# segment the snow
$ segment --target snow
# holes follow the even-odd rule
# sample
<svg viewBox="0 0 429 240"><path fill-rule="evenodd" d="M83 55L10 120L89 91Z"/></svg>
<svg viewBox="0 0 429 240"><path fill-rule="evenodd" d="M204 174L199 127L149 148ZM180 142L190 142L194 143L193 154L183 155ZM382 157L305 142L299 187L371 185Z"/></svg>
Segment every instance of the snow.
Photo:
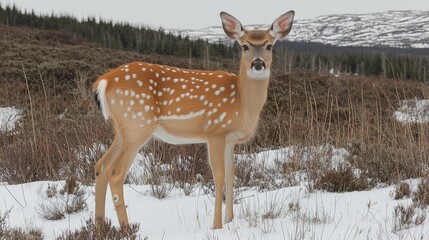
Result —
<svg viewBox="0 0 429 240"><path fill-rule="evenodd" d="M13 107L0 107L0 133L8 132L13 131L15 127L22 115L22 110L17 109Z"/></svg>
<svg viewBox="0 0 429 240"><path fill-rule="evenodd" d="M362 14L341 14L321 16L314 19L299 19L294 21L293 28L290 34L287 38L288 41L315 42L337 46L385 46L407 48L428 48L429 32L429 22L428 11L385 11L385 12ZM185 29L187 30L170 29L170 32L184 36L189 36L190 39L197 39L201 38L210 42L216 42L220 41L231 45L234 42L226 37L221 26L217 26L196 30ZM252 29L267 27L266 25L258 24L245 27Z"/></svg>
<svg viewBox="0 0 429 240"><path fill-rule="evenodd" d="M274 150L269 150L263 151L253 154L236 154L236 161L238 162L247 160L251 160L255 165L262 167L266 169L274 169L278 167L280 162L281 164L285 163L290 162L295 158L299 156L302 158L301 161L309 161L311 155L319 157L321 161L325 162L331 166L336 169L341 165L348 164L344 159L348 154L347 150L343 148L336 148L330 145L325 146L305 147L290 147L282 148Z"/></svg>
<svg viewBox="0 0 429 240"><path fill-rule="evenodd" d="M428 123L429 121L429 100L423 100L414 99L410 100L404 100L400 102L400 107L394 112L394 116L397 121L404 123Z"/></svg>
<svg viewBox="0 0 429 240"><path fill-rule="evenodd" d="M234 207L235 219L220 230L212 230L214 198L213 194L205 194L201 186L197 186L191 195L186 197L180 189L175 188L166 199L160 200L149 194L150 185L125 184L124 188L128 215L131 223L140 223L140 235L149 239L172 239L176 240L199 239L421 239L427 239L429 235L429 220L418 226L414 226L398 231L393 231L394 224L393 211L398 204L411 205L411 199L393 200L394 186L373 189L368 191L341 193L329 193L321 191L309 192L304 183L271 191L259 192L253 189L237 189L238 200ZM44 193L48 187L56 184L59 190L64 185L64 181L43 181L14 185L0 184L0 214L12 209L7 222L11 226L23 227L34 226L42 229L45 239L55 239L61 232L80 228L84 221L95 213L94 186L84 186L87 207L83 212L66 215L62 220L45 220L37 212ZM334 166L344 163L344 159L348 154L345 149L328 146L317 146L303 148L293 147L264 151L253 154L236 154L237 162L251 159L267 168L275 168L277 160L287 162L299 151L321 153L321 159ZM106 200L106 216L118 224L109 189ZM139 154L132 168L135 175L140 171L143 176L145 171L138 169L152 156ZM409 180L410 185L415 189L420 180ZM95 143L94 148L105 148Z"/></svg>
<svg viewBox="0 0 429 240"><path fill-rule="evenodd" d="M147 192L150 187L143 185L125 185L124 189L126 198L128 215L131 222L140 223L140 234L151 239L207 239L236 239L239 235L239 239L367 239L425 239L429 238L428 220L423 224L397 232L393 232L393 209L399 204L411 205L411 199L399 200L393 200L391 194L395 188L389 187L360 192L338 193L327 193L319 191L309 194L304 186L290 187L268 192L246 191L241 192L243 199L235 207L235 219L220 230L211 230L214 198L211 194L204 194L197 189L193 196L185 196L176 188L167 199L159 200L148 195L140 194ZM63 231L76 229L80 227L83 222L93 214L94 202L93 187L87 187L87 191L90 196L87 200L88 209L80 213L68 215L65 219L53 221L45 220L36 213L39 189L55 182L32 182L27 184L4 186L0 187L1 213L12 208L8 221L11 226L20 226L25 228L29 225L42 228L45 239L53 239ZM118 224L112 201L107 197L106 215ZM262 219L262 217L271 211L280 213L277 219ZM56 182L59 185L65 182Z"/></svg>

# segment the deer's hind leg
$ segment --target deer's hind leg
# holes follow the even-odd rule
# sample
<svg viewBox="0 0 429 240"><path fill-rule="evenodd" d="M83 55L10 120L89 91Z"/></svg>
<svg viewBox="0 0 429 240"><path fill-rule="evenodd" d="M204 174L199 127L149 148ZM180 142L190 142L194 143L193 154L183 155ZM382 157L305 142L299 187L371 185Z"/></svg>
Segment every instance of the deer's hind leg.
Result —
<svg viewBox="0 0 429 240"><path fill-rule="evenodd" d="M109 163L106 168L106 173L110 188L112 196L112 198L115 208L119 222L123 226L128 226L128 219L126 211L123 188L124 182L129 169L137 154L140 148L148 141L152 134L155 128L151 127L152 128L147 128L142 131L127 131L128 135L122 135L123 140L119 148L119 152L118 156Z"/></svg>
<svg viewBox="0 0 429 240"><path fill-rule="evenodd" d="M117 134L110 147L102 157L95 165L95 216L96 220L104 220L105 216L105 208L106 196L108 181L106 171L106 166L109 165L112 160L118 157L119 151L119 147L122 141L121 136Z"/></svg>

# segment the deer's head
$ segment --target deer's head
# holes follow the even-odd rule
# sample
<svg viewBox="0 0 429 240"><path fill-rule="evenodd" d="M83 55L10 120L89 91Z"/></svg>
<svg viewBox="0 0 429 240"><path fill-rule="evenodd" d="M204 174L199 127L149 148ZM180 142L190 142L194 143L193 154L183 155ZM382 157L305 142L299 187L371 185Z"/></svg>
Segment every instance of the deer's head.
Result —
<svg viewBox="0 0 429 240"><path fill-rule="evenodd" d="M241 71L244 70L248 77L254 79L268 79L272 62L272 52L273 46L277 40L285 38L291 30L294 16L294 11L289 11L279 17L274 21L269 29L261 30L248 30L244 29L240 21L231 15L225 12L220 12L223 28L227 36L232 39L238 41L241 47Z"/></svg>

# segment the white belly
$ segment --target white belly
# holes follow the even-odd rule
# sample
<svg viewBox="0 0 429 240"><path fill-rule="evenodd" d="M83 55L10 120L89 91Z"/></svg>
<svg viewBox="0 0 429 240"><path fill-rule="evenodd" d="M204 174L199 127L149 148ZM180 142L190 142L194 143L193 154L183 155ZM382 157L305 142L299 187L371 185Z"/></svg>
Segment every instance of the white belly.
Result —
<svg viewBox="0 0 429 240"><path fill-rule="evenodd" d="M171 134L166 131L162 126L158 125L153 135L157 138L168 143L175 144L190 144L201 143L205 143L207 142L206 139L202 138L193 138L183 137Z"/></svg>

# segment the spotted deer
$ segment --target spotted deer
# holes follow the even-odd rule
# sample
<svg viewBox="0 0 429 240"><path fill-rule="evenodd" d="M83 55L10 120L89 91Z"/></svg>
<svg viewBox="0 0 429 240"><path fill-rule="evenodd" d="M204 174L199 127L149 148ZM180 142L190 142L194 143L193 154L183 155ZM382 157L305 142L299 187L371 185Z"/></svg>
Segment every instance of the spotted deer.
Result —
<svg viewBox="0 0 429 240"><path fill-rule="evenodd" d="M109 184L117 216L121 225L127 226L128 222L123 191L123 184L130 166L140 148L153 136L166 142L175 144L207 143L208 149L209 161L213 175L215 187L215 200L213 229L222 228L222 192L224 184L226 185L226 204L225 223L232 222L233 216L234 146L251 138L255 131L262 108L266 101L268 84L272 62L272 49L275 41L286 37L291 30L295 11L289 11L276 19L269 29L245 30L237 19L225 12L220 14L224 31L228 37L239 42L241 49L240 71L238 75L223 71L192 70L141 62L135 62L123 65L100 76L93 86L102 114L106 120L111 119L114 126L115 136L111 146L104 155L95 165L96 182L95 189L95 214L97 219L104 219L107 185Z"/></svg>

